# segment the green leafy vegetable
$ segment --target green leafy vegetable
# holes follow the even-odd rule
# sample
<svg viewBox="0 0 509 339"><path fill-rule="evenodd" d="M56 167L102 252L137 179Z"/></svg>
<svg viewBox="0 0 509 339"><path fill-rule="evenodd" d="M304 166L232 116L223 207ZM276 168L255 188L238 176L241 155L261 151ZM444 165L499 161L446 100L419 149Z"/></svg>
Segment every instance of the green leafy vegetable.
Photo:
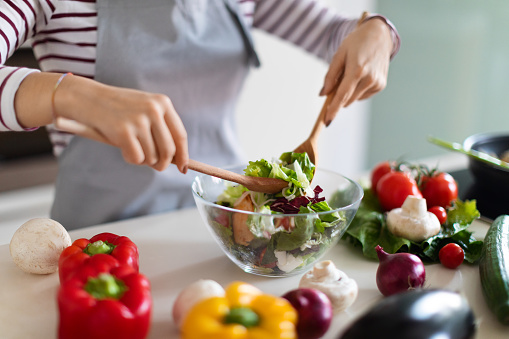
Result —
<svg viewBox="0 0 509 339"><path fill-rule="evenodd" d="M229 186L218 196L217 201L218 204L229 207L233 207L235 202L239 199L244 192L249 191L244 186L240 185L232 185L230 186Z"/></svg>
<svg viewBox="0 0 509 339"><path fill-rule="evenodd" d="M241 261L250 261L268 272L282 269L276 265L277 261L276 253L282 252L302 260L303 264L318 257L329 248L330 244L344 228L347 217L343 214L337 213L330 213L332 207L318 195L323 191L319 186L312 190L310 186L316 168L306 153L287 152L282 154L279 159L271 162L263 159L250 162L244 170L245 175L257 177L263 177L283 179L289 183L288 187L282 192L274 194L267 194L248 191L245 187L238 185L228 187L218 197L215 203L233 208L238 199L246 195L250 198L256 213L251 214L246 218L245 225L254 237L248 245L236 243L233 238L231 211L226 215L213 216L210 221L224 245ZM287 217L271 217L282 213L293 214Z"/></svg>
<svg viewBox="0 0 509 339"><path fill-rule="evenodd" d="M261 177L269 177L272 171L272 164L267 161L268 160L262 159L261 160L253 161L255 162L250 161L248 166L247 167L244 171L246 176Z"/></svg>
<svg viewBox="0 0 509 339"><path fill-rule="evenodd" d="M366 189L364 197L357 213L346 233L344 239L361 246L364 256L373 260L377 259L375 248L379 244L387 253L406 252L416 254L423 260L429 262L439 262L438 254L440 249L449 242L454 242L461 246L465 252L465 260L472 263L479 260L483 242L475 239L471 232L467 230L469 225L480 216L475 200L463 201L457 200L448 212L448 218L446 223L438 234L421 242L415 242L395 236L388 231L384 215L376 197L370 189Z"/></svg>
<svg viewBox="0 0 509 339"><path fill-rule="evenodd" d="M294 187L306 189L313 178L315 167L306 153L285 152L280 157L280 163L274 162L268 162L267 160L263 159L255 161L250 161L244 172L246 176L277 178L287 181L293 185Z"/></svg>

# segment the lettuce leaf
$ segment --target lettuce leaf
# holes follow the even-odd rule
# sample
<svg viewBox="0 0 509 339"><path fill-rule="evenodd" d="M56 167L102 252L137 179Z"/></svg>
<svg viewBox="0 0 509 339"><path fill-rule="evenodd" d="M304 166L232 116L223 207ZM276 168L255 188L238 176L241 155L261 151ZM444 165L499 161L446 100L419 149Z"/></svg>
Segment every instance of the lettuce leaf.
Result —
<svg viewBox="0 0 509 339"><path fill-rule="evenodd" d="M420 242L414 242L394 235L388 231L384 214L377 199L370 189L365 189L365 194L358 211L351 224L347 230L344 239L362 248L364 256L377 261L375 246L380 245L387 253L406 252L415 254L427 262L439 262L438 254L441 248L447 243L454 242L461 246L465 252L465 260L470 263L474 263L479 260L483 242L476 239L472 236L472 232L468 231L468 227L475 219L479 218L480 214L476 207L476 200L465 201L457 200L448 211L448 218L446 223L438 234Z"/></svg>
<svg viewBox="0 0 509 339"><path fill-rule="evenodd" d="M315 165L311 161L307 153L286 152L280 156L280 160L285 164L293 164L296 162L298 163L303 174L306 176L307 180L311 182L313 178L315 170Z"/></svg>
<svg viewBox="0 0 509 339"><path fill-rule="evenodd" d="M290 186L306 190L309 186L314 174L315 167L306 153L285 152L280 157L280 162L270 162L264 159L249 162L248 166L244 170L244 174L248 176L261 177L276 178L284 180L290 183ZM295 190L289 189L293 192Z"/></svg>
<svg viewBox="0 0 509 339"><path fill-rule="evenodd" d="M219 195L216 201L217 204L229 207L233 207L235 202L241 197L244 192L248 191L248 189L241 185L230 185Z"/></svg>
<svg viewBox="0 0 509 339"><path fill-rule="evenodd" d="M249 161L248 165L244 171L245 175L249 176L258 177L269 177L272 171L272 164L267 161L268 160L262 159L252 162L254 161Z"/></svg>

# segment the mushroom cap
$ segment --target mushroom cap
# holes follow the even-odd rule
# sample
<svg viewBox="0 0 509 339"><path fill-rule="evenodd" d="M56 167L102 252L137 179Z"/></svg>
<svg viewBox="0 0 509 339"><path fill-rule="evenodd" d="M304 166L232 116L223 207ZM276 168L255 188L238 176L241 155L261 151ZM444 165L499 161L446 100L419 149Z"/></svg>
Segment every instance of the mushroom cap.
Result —
<svg viewBox="0 0 509 339"><path fill-rule="evenodd" d="M72 244L70 236L64 227L56 221L48 218L35 218L26 222L17 229L11 239L9 247L11 256L15 264L24 272L36 274L48 274L56 272L58 268L58 262L61 252Z"/></svg>
<svg viewBox="0 0 509 339"><path fill-rule="evenodd" d="M441 226L437 217L432 213L425 210L423 213L410 209L410 210L402 208L396 208L388 213L386 218L387 228L390 232L396 236L405 238L416 242L420 242L440 232Z"/></svg>
<svg viewBox="0 0 509 339"><path fill-rule="evenodd" d="M303 275L298 286L301 288L311 288L319 290L327 295L331 302L334 314L337 314L343 311L351 305L356 300L358 292L358 286L355 280L348 277L346 273L338 269L332 261L328 260L316 263L312 269Z"/></svg>

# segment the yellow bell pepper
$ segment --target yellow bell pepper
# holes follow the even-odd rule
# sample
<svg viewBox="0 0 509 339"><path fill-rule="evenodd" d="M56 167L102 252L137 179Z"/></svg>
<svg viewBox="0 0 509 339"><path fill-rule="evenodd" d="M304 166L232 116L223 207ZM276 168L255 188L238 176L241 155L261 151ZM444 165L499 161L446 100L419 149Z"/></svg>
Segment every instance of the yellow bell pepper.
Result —
<svg viewBox="0 0 509 339"><path fill-rule="evenodd" d="M296 330L297 318L297 312L286 299L266 294L254 286L243 282L232 282L225 290L225 296L207 298L199 302L191 308L185 318L181 328L183 339L265 339L272 338L290 339L297 338Z"/></svg>

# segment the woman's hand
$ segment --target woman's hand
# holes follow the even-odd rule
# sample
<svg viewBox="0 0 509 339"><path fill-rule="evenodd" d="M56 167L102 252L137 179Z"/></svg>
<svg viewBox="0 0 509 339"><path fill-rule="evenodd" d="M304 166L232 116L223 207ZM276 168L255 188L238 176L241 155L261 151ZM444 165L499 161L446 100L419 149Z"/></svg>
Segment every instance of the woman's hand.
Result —
<svg viewBox="0 0 509 339"><path fill-rule="evenodd" d="M346 107L357 100L365 99L384 89L386 85L391 53L393 49L393 43L389 27L384 21L378 18L373 18L363 22L345 38L332 59L330 66L325 78L324 85L320 95L327 95L336 89L334 97L331 102L325 117L325 122L328 126L335 117L340 108Z"/></svg>
<svg viewBox="0 0 509 339"><path fill-rule="evenodd" d="M183 174L187 172L188 159L187 133L181 120L174 108L170 99L164 95L151 93L105 85L86 78L74 76L66 76L54 94L54 105L56 128L119 147L126 162L134 164L144 164L160 171L164 170L173 162Z"/></svg>

